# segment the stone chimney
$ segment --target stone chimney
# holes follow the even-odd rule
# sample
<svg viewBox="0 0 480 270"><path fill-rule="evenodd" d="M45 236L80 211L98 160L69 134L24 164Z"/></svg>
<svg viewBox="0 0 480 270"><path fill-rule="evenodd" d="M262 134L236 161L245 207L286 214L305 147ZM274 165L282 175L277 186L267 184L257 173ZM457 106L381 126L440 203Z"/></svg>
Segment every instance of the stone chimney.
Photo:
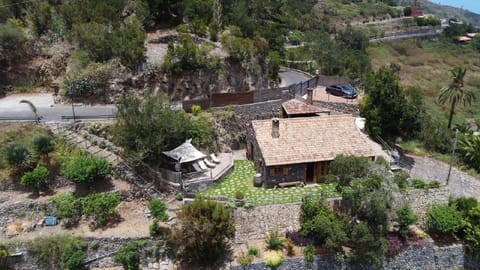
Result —
<svg viewBox="0 0 480 270"><path fill-rule="evenodd" d="M313 88L308 88L307 91L307 97L306 102L308 105L312 105L313 103Z"/></svg>
<svg viewBox="0 0 480 270"><path fill-rule="evenodd" d="M280 137L279 128L279 118L273 118L272 121L272 134L271 132L272 138L278 138Z"/></svg>

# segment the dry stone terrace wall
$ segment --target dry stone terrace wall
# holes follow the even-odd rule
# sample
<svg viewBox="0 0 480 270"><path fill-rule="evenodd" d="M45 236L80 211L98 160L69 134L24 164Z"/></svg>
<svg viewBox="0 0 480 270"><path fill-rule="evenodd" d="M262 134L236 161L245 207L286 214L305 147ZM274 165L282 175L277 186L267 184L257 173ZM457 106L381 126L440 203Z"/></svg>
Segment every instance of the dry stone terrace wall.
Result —
<svg viewBox="0 0 480 270"><path fill-rule="evenodd" d="M421 246L410 246L393 258L386 258L382 269L389 270L423 270L464 269L465 261L463 245L455 245L443 247L434 246L432 241L428 241ZM286 259L280 266L275 269L280 270L288 270L292 269L299 270L323 269L334 270L374 270L375 266L360 268L336 260L333 254L324 255L316 256L311 268L307 268L303 257L291 258ZM263 262L260 260L247 267L240 266L236 263L232 263L231 270L261 270L268 269Z"/></svg>
<svg viewBox="0 0 480 270"><path fill-rule="evenodd" d="M449 191L445 186L440 188L428 189L419 189L409 190L396 198L395 197L394 207L397 207L406 203L410 204L414 213L419 216L418 223L421 227L425 227L426 223L426 212L429 206L434 203L445 204L443 203L448 203Z"/></svg>

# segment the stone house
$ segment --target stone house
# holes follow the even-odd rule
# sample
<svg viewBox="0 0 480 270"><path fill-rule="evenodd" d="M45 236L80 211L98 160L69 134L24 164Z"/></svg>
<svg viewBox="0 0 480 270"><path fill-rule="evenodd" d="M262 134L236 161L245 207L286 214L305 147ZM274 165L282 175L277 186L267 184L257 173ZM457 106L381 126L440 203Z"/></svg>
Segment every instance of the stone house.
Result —
<svg viewBox="0 0 480 270"><path fill-rule="evenodd" d="M256 182L261 182L268 187L315 183L320 182L328 172L329 163L338 155L351 155L368 157L372 159L383 154L381 148L358 129L355 123L355 118L349 115L337 115L324 117L275 118L270 120L256 120L251 122L251 128L247 136L247 157L254 162L256 169Z"/></svg>

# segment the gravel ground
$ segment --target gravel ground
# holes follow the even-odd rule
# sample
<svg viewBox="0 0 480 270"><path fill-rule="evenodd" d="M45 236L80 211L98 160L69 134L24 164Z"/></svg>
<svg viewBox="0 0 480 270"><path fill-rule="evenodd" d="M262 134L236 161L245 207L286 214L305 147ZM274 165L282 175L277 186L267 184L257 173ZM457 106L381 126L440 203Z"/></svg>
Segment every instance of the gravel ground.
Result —
<svg viewBox="0 0 480 270"><path fill-rule="evenodd" d="M410 170L410 176L413 178L419 178L423 179L427 182L438 181L443 184L446 184L447 174L448 176L449 165L443 162L427 157L423 157L408 155L406 155L402 161L402 166L408 170ZM451 173L449 183L447 187L451 195L456 196L463 196L474 197L480 200L480 181L474 177L453 167Z"/></svg>

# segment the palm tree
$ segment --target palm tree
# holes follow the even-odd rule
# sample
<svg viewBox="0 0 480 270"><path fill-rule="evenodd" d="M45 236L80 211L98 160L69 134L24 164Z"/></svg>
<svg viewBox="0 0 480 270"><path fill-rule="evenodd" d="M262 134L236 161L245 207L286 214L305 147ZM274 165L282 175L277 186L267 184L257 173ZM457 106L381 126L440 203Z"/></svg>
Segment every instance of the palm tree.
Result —
<svg viewBox="0 0 480 270"><path fill-rule="evenodd" d="M441 88L440 93L438 99L441 104L449 103L451 105L449 118L448 125L449 130L451 127L453 116L457 102L462 102L464 106L469 105L475 100L475 96L472 91L464 88L464 77L466 73L466 68L457 67L451 70L452 78L452 82L447 86Z"/></svg>
<svg viewBox="0 0 480 270"><path fill-rule="evenodd" d="M34 113L35 117L35 121L38 123L40 121L41 117L38 115L36 106L30 101L28 100L21 100L19 103L27 104L30 108L30 110Z"/></svg>

